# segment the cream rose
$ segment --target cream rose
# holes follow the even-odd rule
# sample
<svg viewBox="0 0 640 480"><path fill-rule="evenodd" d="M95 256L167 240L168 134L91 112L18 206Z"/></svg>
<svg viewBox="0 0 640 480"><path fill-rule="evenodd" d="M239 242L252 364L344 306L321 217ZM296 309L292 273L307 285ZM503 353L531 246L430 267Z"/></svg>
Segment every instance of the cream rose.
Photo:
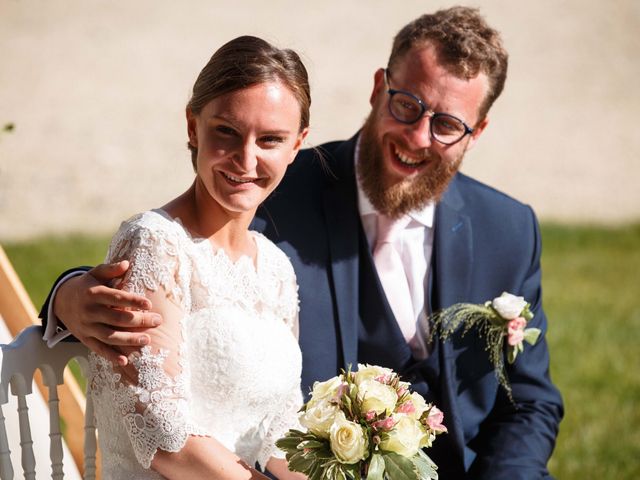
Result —
<svg viewBox="0 0 640 480"><path fill-rule="evenodd" d="M313 386L311 397L312 397L308 404L310 406L312 406L319 403L332 398L335 396L338 390L343 383L340 377L335 377L323 382L315 382Z"/></svg>
<svg viewBox="0 0 640 480"><path fill-rule="evenodd" d="M381 442L380 447L382 450L394 452L408 458L412 457L417 453L419 449L427 445L429 440L429 436L421 424L409 416L400 415L398 421L395 426Z"/></svg>
<svg viewBox="0 0 640 480"><path fill-rule="evenodd" d="M355 374L355 380L356 385L368 380L372 380L379 377L390 377L393 373L392 369L377 366L373 365L363 364L358 364L358 370Z"/></svg>
<svg viewBox="0 0 640 480"><path fill-rule="evenodd" d="M419 420L423 413L430 408L422 396L416 392L412 392L410 400L413 403L415 410L414 412L410 412L408 415L415 420Z"/></svg>
<svg viewBox="0 0 640 480"><path fill-rule="evenodd" d="M353 464L367 457L368 451L368 440L363 427L356 423L347 420L343 412L339 410L334 418L334 421L330 429L330 445L332 451L340 463Z"/></svg>
<svg viewBox="0 0 640 480"><path fill-rule="evenodd" d="M324 438L329 438L329 432L335 418L335 416L339 409L336 405L326 401L320 401L315 404L307 407L306 411L301 413L299 417L301 425L307 428L308 430L317 435Z"/></svg>
<svg viewBox="0 0 640 480"><path fill-rule="evenodd" d="M363 412L367 412L374 411L377 415L386 411L392 412L395 408L398 397L395 389L392 387L371 379L363 381L358 387L358 392L357 396L361 403L361 408Z"/></svg>
<svg viewBox="0 0 640 480"><path fill-rule="evenodd" d="M518 296L505 292L503 292L501 296L493 299L492 304L493 307L503 319L510 320L519 317L527 304L523 297Z"/></svg>

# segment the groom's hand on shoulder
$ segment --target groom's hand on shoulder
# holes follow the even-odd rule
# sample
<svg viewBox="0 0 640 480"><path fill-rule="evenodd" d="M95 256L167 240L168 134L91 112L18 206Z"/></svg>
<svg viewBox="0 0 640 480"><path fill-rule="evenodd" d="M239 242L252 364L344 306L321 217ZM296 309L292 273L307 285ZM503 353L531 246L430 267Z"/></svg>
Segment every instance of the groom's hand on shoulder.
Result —
<svg viewBox="0 0 640 480"><path fill-rule="evenodd" d="M149 311L152 306L150 301L145 297L108 286L124 275L129 267L129 261L122 261L117 263L98 265L84 274L67 280L59 287L54 299L53 312L56 316L76 338L92 350L118 365L126 365L127 357L116 347L146 345L150 340L149 335L138 330L156 327L163 321L159 314Z"/></svg>

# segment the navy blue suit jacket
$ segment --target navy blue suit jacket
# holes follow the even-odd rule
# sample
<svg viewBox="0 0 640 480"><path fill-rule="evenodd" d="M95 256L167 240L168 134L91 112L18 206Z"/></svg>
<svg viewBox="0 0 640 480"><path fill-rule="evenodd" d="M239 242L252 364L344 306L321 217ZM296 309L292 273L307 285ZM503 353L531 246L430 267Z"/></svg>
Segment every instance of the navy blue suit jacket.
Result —
<svg viewBox="0 0 640 480"><path fill-rule="evenodd" d="M526 345L524 353L507 369L517 406L512 405L498 385L482 341L472 332L443 343L437 342L428 360L413 363L378 282L367 248L363 248L363 234L357 206L357 195L353 161L355 140L325 144L314 150L301 151L280 185L259 210L253 224L286 252L293 264L300 287L300 343L303 353L303 387L307 393L313 382L335 376L341 369L363 360L365 344L377 364L393 368L444 411L449 433L439 436L429 454L440 467L440 479L547 479L546 463L552 452L563 410L561 396L549 379L549 356L544 334L548 325L541 305L540 266L540 237L535 215L528 207L468 177L457 174L436 209L434 246L428 296L431 312L458 302L483 302L505 291L526 297L535 315L530 325L542 329L543 335L535 346ZM40 314L45 324L48 299Z"/></svg>
<svg viewBox="0 0 640 480"><path fill-rule="evenodd" d="M549 379L549 357L545 335L547 324L541 303L540 236L535 215L530 208L489 187L461 174L456 175L436 209L432 271L427 294L432 312L459 302L482 303L506 291L526 297L535 315L529 326L540 328L544 334L535 346L525 346L525 352L507 369L516 405L511 404L498 384L482 340L473 332L437 344L428 360L406 363L408 350L398 331L368 329L363 338L362 325L388 320L392 314L385 299L382 309L372 311L362 307L382 294L380 288L362 291L363 269L371 259L363 258L362 241L363 235L357 204L357 194L354 170L355 137L348 141L329 143L300 153L280 185L258 212L253 227L264 233L288 254L297 275L300 298L300 343L303 353L303 384L306 392L314 381L327 379L349 364L355 365L360 360L359 347L363 342L375 345L379 354L377 363L397 369L443 410L449 433L438 438L430 454L441 467L441 478L535 479L548 477L546 463L552 452L563 410L561 396Z"/></svg>

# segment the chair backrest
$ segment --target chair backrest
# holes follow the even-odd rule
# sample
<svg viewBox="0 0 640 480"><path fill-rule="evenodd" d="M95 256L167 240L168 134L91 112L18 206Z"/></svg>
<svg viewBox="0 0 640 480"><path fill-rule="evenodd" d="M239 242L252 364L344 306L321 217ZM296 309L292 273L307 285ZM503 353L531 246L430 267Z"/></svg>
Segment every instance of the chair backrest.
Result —
<svg viewBox="0 0 640 480"><path fill-rule="evenodd" d="M51 478L58 479L63 478L63 451L59 409L58 386L64 383L64 368L71 359L75 357L86 376L88 366L87 361L88 350L82 344L74 342L62 342L53 348L48 348L42 337L43 332L41 326L32 326L25 329L8 345L0 345L2 354L1 363L0 392L0 480L12 479L14 474L11 459L3 408L9 401L9 385L11 389L11 394L17 397L22 469L26 479L36 479L34 449L29 412L26 397L32 393L32 382L36 368L41 371L43 384L48 388L49 422L49 455L51 463ZM96 436L92 402L88 396L85 409L84 436L84 479L94 479L96 474Z"/></svg>

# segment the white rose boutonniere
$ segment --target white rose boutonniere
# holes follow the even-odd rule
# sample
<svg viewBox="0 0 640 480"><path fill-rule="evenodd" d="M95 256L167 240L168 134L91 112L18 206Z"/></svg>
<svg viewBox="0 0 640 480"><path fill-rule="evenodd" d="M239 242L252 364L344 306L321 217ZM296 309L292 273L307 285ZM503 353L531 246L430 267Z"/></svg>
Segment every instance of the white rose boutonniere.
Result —
<svg viewBox="0 0 640 480"><path fill-rule="evenodd" d="M538 328L526 328L527 323L533 318L533 313L529 310L530 305L523 297L504 292L500 296L481 304L459 303L445 309L432 317L434 327L431 333L431 342L437 335L444 340L450 338L462 325L462 335L466 334L475 326L479 335L485 337L490 359L494 367L497 379L504 388L513 403L513 399L505 368L504 352L506 348L507 363L514 363L518 354L524 352L524 341L534 346L541 332Z"/></svg>
<svg viewBox="0 0 640 480"><path fill-rule="evenodd" d="M523 311L528 304L524 299L524 297L518 296L505 292L503 292L500 297L494 298L491 304L494 309L503 319L510 320L514 319L520 316Z"/></svg>

